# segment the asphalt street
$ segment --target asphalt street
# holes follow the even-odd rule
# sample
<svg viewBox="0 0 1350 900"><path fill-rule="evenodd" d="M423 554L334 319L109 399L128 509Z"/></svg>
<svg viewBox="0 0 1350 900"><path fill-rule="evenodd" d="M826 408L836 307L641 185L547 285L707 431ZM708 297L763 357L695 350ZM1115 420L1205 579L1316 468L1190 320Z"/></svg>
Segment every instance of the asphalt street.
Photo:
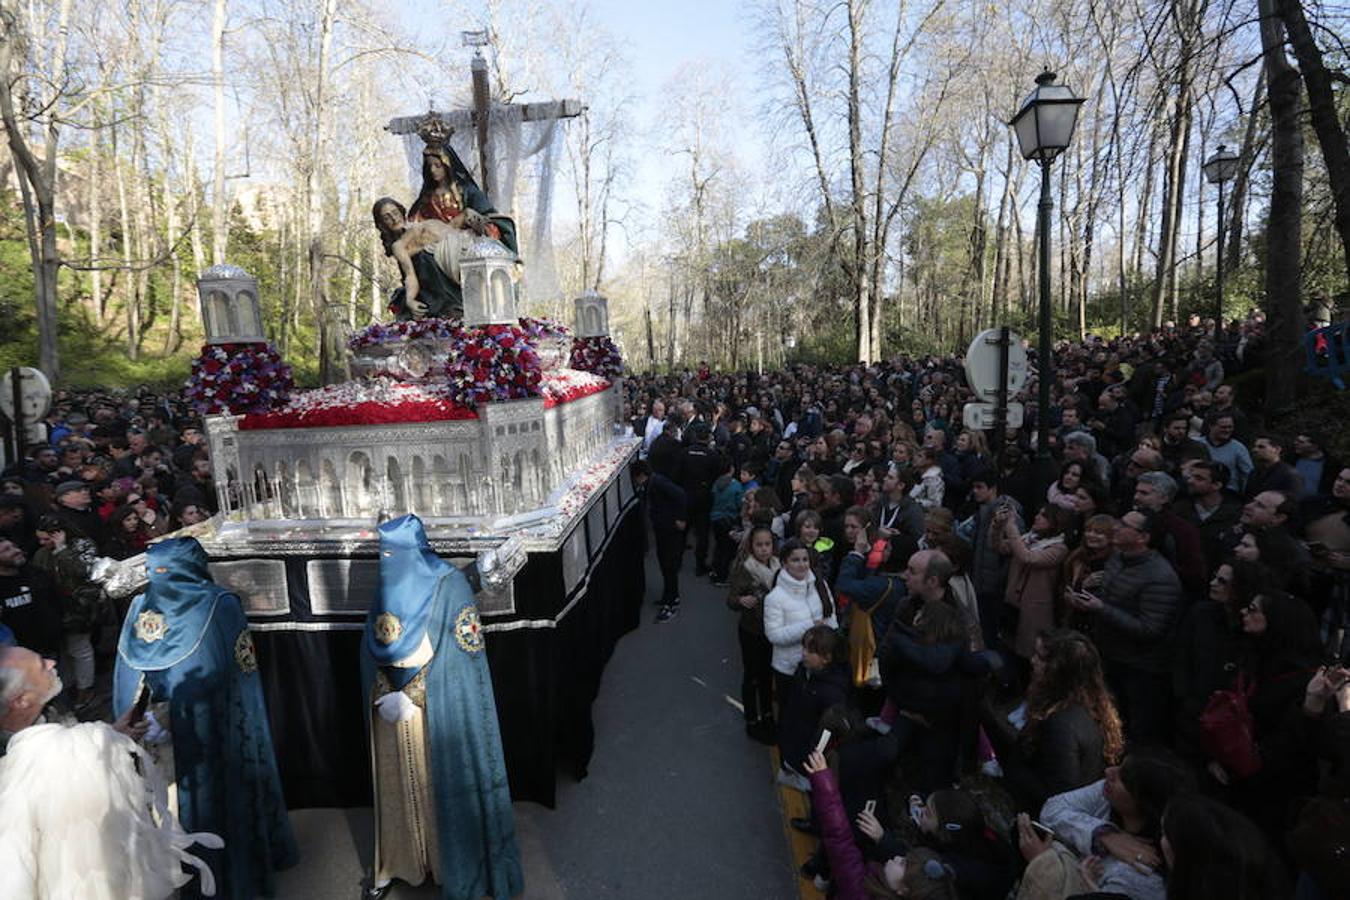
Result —
<svg viewBox="0 0 1350 900"><path fill-rule="evenodd" d="M682 578L682 608L673 622L654 624L655 605L646 604L641 627L621 640L607 669L595 708L596 746L587 779L579 783L560 775L556 809L518 802L515 809L526 882L524 897L539 900L779 900L794 900L799 888L785 832L768 749L745 738L738 706L740 670L735 617L723 604L724 591L690 575L692 554L687 553ZM358 898L372 847L370 810L300 810L291 813L303 854L300 865L280 875L279 899ZM439 895L431 888L410 889L398 887L392 898L433 898ZM648 554L648 599L659 596L661 578Z"/></svg>

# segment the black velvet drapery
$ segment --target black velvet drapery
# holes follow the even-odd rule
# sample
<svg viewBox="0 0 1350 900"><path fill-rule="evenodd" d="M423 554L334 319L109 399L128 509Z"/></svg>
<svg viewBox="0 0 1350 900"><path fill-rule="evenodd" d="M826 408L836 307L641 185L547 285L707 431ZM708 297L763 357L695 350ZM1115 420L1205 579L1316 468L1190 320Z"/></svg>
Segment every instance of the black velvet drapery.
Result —
<svg viewBox="0 0 1350 900"><path fill-rule="evenodd" d="M595 742L591 711L605 667L619 639L638 624L645 588L645 523L640 504L630 503L604 535L590 535L590 568L570 595L565 592L562 553L533 554L514 582L516 613L504 620L489 619L486 624L504 628L488 632L486 644L512 798L554 805L556 772L561 769L577 779L584 778ZM301 622L279 630L255 630L254 636L280 771L289 808L369 806L372 801L372 783L358 668L359 630L334 628L331 622ZM303 566L288 566L288 578L302 578ZM291 589L292 597L305 593L301 584Z"/></svg>

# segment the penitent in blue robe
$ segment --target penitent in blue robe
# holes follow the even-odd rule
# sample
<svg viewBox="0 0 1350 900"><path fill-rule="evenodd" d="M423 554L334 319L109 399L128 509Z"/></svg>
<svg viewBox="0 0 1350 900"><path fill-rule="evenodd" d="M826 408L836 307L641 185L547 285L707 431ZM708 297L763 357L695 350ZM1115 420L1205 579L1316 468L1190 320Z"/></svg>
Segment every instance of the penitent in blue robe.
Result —
<svg viewBox="0 0 1350 900"><path fill-rule="evenodd" d="M217 878L217 897L242 900L272 893L274 871L293 865L299 858L282 794L252 639L239 598L211 581L206 553L194 538L178 538L151 545L147 550L148 590L133 600L120 636L114 686L114 710L119 716L135 703L142 680L150 687L152 702L168 701L173 747L179 818L187 830L211 832L224 839L224 849L200 853ZM183 897L197 897L195 882L184 890Z"/></svg>
<svg viewBox="0 0 1350 900"><path fill-rule="evenodd" d="M362 643L361 672L367 717L380 714L371 707L377 672L383 672L393 690L403 690L419 673L424 673L428 754L444 900L476 900L486 895L501 899L519 894L524 889L513 815L484 640L467 576L431 552L421 521L410 514L380 525L380 594L371 603ZM427 638L435 655L423 668L400 668L395 664L412 656Z"/></svg>

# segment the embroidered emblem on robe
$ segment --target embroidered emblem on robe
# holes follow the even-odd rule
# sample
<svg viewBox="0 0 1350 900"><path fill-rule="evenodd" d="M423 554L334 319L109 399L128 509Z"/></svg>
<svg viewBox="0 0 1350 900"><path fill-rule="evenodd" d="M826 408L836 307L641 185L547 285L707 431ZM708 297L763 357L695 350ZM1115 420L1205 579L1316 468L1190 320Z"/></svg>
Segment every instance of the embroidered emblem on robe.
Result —
<svg viewBox="0 0 1350 900"><path fill-rule="evenodd" d="M134 628L136 638L146 643L152 643L164 638L169 627L163 615L158 612L147 610L140 613L137 617Z"/></svg>
<svg viewBox="0 0 1350 900"><path fill-rule="evenodd" d="M484 646L484 641L481 623L476 608L472 604L463 608L458 615L455 622L455 637L461 648L468 652L480 652Z"/></svg>
<svg viewBox="0 0 1350 900"><path fill-rule="evenodd" d="M393 613L385 612L378 616L372 626L375 637L381 643L387 645L394 643L401 636L403 628L401 621Z"/></svg>
<svg viewBox="0 0 1350 900"><path fill-rule="evenodd" d="M249 630L241 631L234 645L234 658L240 670L245 674L256 672L258 667L255 646Z"/></svg>

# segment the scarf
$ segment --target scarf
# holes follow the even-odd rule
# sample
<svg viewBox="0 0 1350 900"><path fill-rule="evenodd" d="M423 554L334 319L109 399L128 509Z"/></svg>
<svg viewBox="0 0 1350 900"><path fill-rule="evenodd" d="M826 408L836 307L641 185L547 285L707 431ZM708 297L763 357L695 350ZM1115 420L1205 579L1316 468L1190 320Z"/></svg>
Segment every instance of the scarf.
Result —
<svg viewBox="0 0 1350 900"><path fill-rule="evenodd" d="M1037 551L1056 544L1060 544L1064 543L1064 539L1062 535L1057 535L1046 538L1042 538L1034 531L1029 531L1021 537L1028 550Z"/></svg>
<svg viewBox="0 0 1350 900"><path fill-rule="evenodd" d="M770 557L768 564L761 563L752 556L747 556L743 562L743 567L754 579L757 585L765 592L769 591L773 586L775 577L781 568L781 564L776 557Z"/></svg>

